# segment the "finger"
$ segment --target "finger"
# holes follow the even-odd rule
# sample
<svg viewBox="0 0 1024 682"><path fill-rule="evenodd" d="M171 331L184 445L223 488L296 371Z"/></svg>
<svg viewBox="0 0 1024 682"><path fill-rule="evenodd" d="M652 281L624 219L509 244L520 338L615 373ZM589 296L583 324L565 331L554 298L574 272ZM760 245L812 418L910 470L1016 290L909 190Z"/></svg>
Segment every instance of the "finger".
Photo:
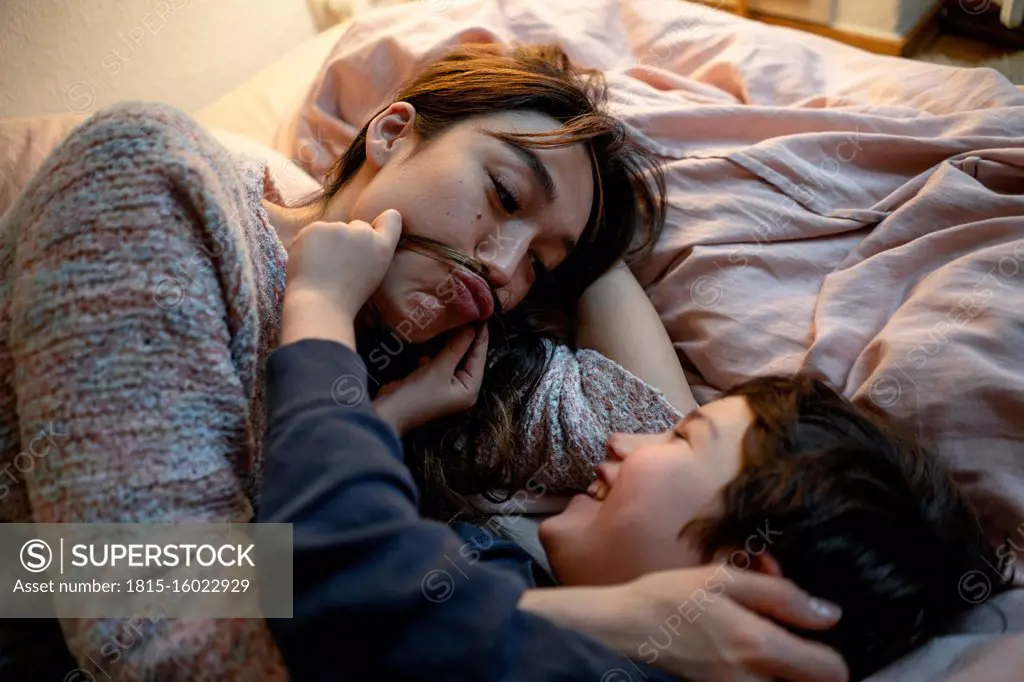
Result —
<svg viewBox="0 0 1024 682"><path fill-rule="evenodd" d="M488 343L488 328L485 324L476 335L472 345L466 357L466 361L461 370L456 373L455 379L461 383L469 393L476 395L479 391L482 384L486 362Z"/></svg>
<svg viewBox="0 0 1024 682"><path fill-rule="evenodd" d="M810 596L791 581L780 577L740 570L726 565L723 569L726 573L722 581L732 600L755 612L791 626L806 629L826 629L835 625L841 617L841 609L832 603Z"/></svg>
<svg viewBox="0 0 1024 682"><path fill-rule="evenodd" d="M430 363L431 370L439 372L449 377L453 376L460 363L472 344L475 336L474 330L467 326L459 330Z"/></svg>
<svg viewBox="0 0 1024 682"><path fill-rule="evenodd" d="M372 224L375 231L381 236L391 252L395 250L401 235L402 225L402 218L400 213L396 210L392 209L388 209L376 217Z"/></svg>
<svg viewBox="0 0 1024 682"><path fill-rule="evenodd" d="M766 628L757 639L761 644L758 651L748 662L748 668L751 672L784 682L848 682L849 672L844 660L838 652L823 644L801 638L762 618L761 623L748 626Z"/></svg>

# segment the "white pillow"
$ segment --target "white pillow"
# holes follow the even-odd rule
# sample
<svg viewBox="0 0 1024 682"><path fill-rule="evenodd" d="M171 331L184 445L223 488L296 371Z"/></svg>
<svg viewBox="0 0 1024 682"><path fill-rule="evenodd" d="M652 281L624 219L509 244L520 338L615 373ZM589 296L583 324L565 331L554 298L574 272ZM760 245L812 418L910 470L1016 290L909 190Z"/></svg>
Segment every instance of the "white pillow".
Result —
<svg viewBox="0 0 1024 682"><path fill-rule="evenodd" d="M0 119L0 182L0 218L8 210L52 150L76 127L89 116L63 114L32 117ZM297 164L265 145L239 134L219 129L209 129L214 138L229 150L242 153L266 161L286 203L291 204L319 190L321 186Z"/></svg>
<svg viewBox="0 0 1024 682"><path fill-rule="evenodd" d="M0 204L0 217L10 208L52 150L66 137L69 132L86 119L86 115L59 114L42 116L0 119Z"/></svg>
<svg viewBox="0 0 1024 682"><path fill-rule="evenodd" d="M265 161L278 186L280 193L286 204L291 205L321 189L321 185L304 171L297 162L287 158L278 152L262 144L243 135L226 130L213 128L209 130L217 141L232 152L241 153Z"/></svg>
<svg viewBox="0 0 1024 682"><path fill-rule="evenodd" d="M281 124L293 119L328 55L350 24L345 22L297 45L271 64L217 100L194 113L194 117L210 129L228 130L273 147L276 131Z"/></svg>

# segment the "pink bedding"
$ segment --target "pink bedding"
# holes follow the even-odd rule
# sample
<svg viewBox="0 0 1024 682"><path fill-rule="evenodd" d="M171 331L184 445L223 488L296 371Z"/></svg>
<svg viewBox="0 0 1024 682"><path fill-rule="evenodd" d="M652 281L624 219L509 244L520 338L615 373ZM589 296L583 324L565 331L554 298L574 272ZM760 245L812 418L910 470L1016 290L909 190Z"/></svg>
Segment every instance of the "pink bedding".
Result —
<svg viewBox="0 0 1024 682"><path fill-rule="evenodd" d="M636 272L658 308L701 403L733 383L758 374L806 369L821 372L848 395L914 419L962 475L993 533L1024 546L1024 94L995 71L961 69L877 56L815 36L768 26L678 0L490 0L436 15L401 5L354 22L331 53L296 118L278 131L276 146L320 175L418 61L458 43L480 41L559 42L576 62L607 71L616 108L668 165L669 226L653 257ZM1024 664L1020 638L992 638L1003 626L976 613L961 636L942 638L872 680L947 679L974 671L991 680L1018 679ZM1024 600L1018 591L1000 598L1012 632L1024 632Z"/></svg>

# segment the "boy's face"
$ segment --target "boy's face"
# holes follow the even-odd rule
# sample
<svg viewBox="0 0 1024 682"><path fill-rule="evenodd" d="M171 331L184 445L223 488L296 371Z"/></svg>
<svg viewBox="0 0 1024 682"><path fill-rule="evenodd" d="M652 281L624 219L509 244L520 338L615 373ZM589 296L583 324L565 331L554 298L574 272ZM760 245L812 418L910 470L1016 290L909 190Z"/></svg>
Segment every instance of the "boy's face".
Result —
<svg viewBox="0 0 1024 682"><path fill-rule="evenodd" d="M607 442L607 461L598 468L599 479L585 495L576 495L563 512L546 520L540 527L540 537L557 578L565 585L594 585L626 582L653 571L703 564L700 550L679 533L696 516L715 511L712 505L723 487L738 474L741 464L741 442L754 417L744 397L732 396L707 404L664 433L644 435L613 434Z"/></svg>

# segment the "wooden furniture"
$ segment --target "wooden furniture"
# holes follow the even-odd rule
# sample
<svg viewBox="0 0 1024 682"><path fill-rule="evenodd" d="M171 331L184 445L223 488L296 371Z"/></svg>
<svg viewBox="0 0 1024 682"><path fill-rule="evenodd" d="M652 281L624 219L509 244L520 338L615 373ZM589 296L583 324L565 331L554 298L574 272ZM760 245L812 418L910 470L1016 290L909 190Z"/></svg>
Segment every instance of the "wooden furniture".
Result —
<svg viewBox="0 0 1024 682"><path fill-rule="evenodd" d="M750 0L736 0L731 8L721 8L721 0L696 0L724 9L735 14L770 24L792 28L834 39L875 53L896 56L907 56L914 53L924 44L931 40L938 32L936 17L942 6L942 2L937 0L934 8L921 18L906 36L889 38L879 37L847 31L830 26L775 16L761 12L750 6Z"/></svg>
<svg viewBox="0 0 1024 682"><path fill-rule="evenodd" d="M1024 0L1003 0L1002 8L990 0L946 0L940 19L944 32L955 34L992 46L1014 50L1024 50L1024 28L1020 28L1021 15L1024 11Z"/></svg>

